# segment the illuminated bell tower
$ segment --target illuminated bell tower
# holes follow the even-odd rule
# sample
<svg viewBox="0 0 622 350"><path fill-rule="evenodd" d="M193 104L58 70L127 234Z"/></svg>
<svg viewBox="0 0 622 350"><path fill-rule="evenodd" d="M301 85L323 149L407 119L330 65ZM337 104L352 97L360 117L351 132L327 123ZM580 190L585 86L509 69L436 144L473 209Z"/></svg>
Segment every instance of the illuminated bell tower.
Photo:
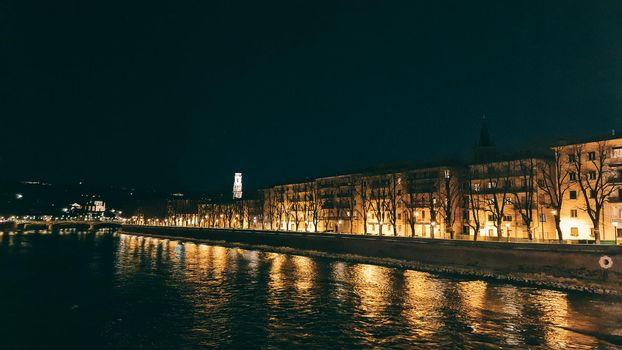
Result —
<svg viewBox="0 0 622 350"><path fill-rule="evenodd" d="M236 173L234 174L233 193L233 199L241 199L242 197L242 173Z"/></svg>

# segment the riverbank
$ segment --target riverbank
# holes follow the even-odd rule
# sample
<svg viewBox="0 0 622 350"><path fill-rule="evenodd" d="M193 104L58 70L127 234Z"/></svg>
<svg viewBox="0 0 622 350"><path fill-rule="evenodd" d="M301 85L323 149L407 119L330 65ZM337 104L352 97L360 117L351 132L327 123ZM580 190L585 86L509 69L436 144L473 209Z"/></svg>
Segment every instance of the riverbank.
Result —
<svg viewBox="0 0 622 350"><path fill-rule="evenodd" d="M549 287L557 289L583 291L601 294L622 295L622 247L613 246L543 244L462 241L433 239L416 239L401 237L388 237L237 230L173 227L124 225L121 232L125 233L200 242L213 242L252 247L274 251L304 255L329 257L345 260L402 267L431 272L457 274L472 277ZM600 267L599 260L606 256L614 263L606 270Z"/></svg>

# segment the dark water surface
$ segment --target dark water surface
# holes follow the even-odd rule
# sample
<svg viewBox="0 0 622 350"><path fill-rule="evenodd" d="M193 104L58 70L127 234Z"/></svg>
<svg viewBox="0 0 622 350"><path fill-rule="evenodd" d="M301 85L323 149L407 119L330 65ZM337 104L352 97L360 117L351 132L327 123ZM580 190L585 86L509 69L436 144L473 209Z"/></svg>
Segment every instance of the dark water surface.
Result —
<svg viewBox="0 0 622 350"><path fill-rule="evenodd" d="M415 271L325 259L140 237L101 231L97 233L63 232L59 235L3 234L0 238L0 349L193 349L219 347L224 348L339 348L346 349L369 348L457 348L576 349L615 348L622 334L622 303L620 299L501 284L436 275Z"/></svg>

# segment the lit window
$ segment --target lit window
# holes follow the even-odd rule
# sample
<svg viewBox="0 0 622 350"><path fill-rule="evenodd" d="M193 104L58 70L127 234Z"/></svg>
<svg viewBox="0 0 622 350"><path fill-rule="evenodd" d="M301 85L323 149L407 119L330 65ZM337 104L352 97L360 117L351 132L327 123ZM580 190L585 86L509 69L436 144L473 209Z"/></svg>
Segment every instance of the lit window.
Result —
<svg viewBox="0 0 622 350"><path fill-rule="evenodd" d="M611 157L614 158L622 158L622 147L615 147L617 148L613 148L611 152Z"/></svg>
<svg viewBox="0 0 622 350"><path fill-rule="evenodd" d="M588 155L588 159L591 160L595 160L595 152L589 152Z"/></svg>
<svg viewBox="0 0 622 350"><path fill-rule="evenodd" d="M570 235L573 237L578 237L579 234L578 229L577 227L571 227L570 231Z"/></svg>

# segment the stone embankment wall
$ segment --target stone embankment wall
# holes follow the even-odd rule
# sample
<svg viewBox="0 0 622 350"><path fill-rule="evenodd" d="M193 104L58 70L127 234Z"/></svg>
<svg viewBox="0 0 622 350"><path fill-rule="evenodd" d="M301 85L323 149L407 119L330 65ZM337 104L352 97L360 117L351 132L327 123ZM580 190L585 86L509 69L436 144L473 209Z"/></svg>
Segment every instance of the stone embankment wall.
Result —
<svg viewBox="0 0 622 350"><path fill-rule="evenodd" d="M193 228L141 226L125 225L121 231L125 233L194 240L223 241L236 244L258 245L279 248L291 248L301 250L301 255L327 255L322 253L337 254L343 259L400 266L433 272L452 273L470 276L537 285L569 290L577 290L608 294L622 295L622 246L511 243L499 242L483 242L395 237L301 233ZM609 257L612 264L609 269L604 270L599 262L603 256Z"/></svg>

